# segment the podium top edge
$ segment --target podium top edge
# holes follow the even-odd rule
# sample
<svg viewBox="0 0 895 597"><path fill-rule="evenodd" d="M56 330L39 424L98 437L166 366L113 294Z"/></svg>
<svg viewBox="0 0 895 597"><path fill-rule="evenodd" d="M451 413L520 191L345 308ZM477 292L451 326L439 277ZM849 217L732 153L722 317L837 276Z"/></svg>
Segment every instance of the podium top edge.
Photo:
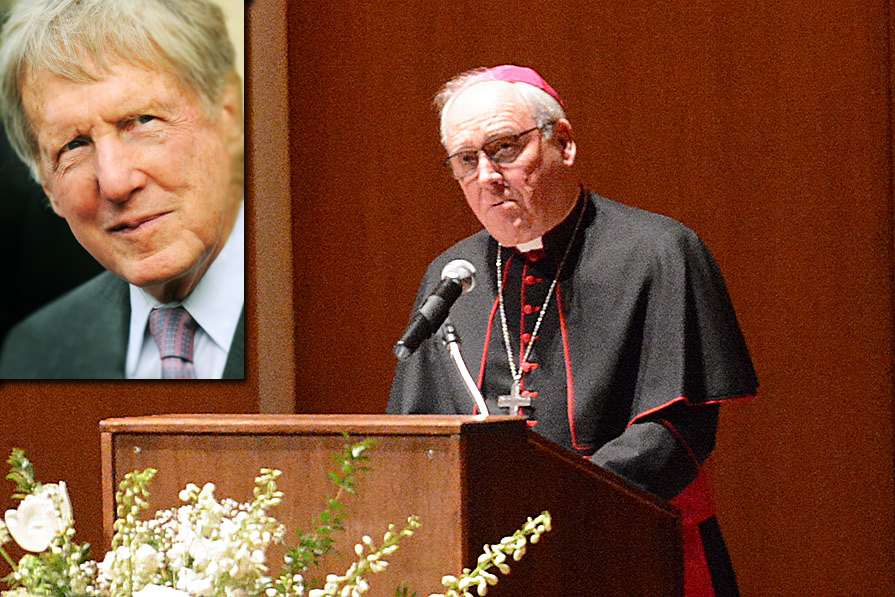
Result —
<svg viewBox="0 0 895 597"><path fill-rule="evenodd" d="M100 421L101 433L235 434L339 435L345 433L352 435L450 435L475 432L481 430L525 429L524 420L518 417L502 416L483 417L472 415L451 416L446 415L327 415L218 414L167 414L147 416L107 419Z"/></svg>

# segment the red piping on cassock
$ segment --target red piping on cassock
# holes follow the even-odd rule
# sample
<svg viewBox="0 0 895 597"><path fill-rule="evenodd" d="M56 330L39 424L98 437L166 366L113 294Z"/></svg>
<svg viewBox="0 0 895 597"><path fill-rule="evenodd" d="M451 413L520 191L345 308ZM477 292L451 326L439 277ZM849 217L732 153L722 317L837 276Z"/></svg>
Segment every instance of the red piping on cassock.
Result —
<svg viewBox="0 0 895 597"><path fill-rule="evenodd" d="M557 307L559 315L561 334L562 338L567 382L567 416L570 428L571 439L573 447L577 450L585 452L593 452L593 447L579 445L577 437L574 418L575 410L574 385L568 337L568 331L562 302L561 291L561 284L557 283L556 290Z"/></svg>

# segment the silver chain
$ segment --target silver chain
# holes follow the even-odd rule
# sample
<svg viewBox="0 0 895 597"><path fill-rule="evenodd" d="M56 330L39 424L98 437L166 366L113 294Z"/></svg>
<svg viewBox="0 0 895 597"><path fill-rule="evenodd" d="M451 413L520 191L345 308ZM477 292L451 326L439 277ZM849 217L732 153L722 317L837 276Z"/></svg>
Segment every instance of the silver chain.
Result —
<svg viewBox="0 0 895 597"><path fill-rule="evenodd" d="M586 202L580 210L578 219L574 230L558 267L557 272L551 284L531 334L531 339L521 359L518 371L509 337L509 332L505 313L503 292L502 257L502 246L498 243L497 249L496 266L498 300L502 331L513 382L511 387L521 387L521 380L524 374L522 364L528 361L534 344L554 291L559 281L565 263L569 255L576 236L581 224L586 206Z"/></svg>

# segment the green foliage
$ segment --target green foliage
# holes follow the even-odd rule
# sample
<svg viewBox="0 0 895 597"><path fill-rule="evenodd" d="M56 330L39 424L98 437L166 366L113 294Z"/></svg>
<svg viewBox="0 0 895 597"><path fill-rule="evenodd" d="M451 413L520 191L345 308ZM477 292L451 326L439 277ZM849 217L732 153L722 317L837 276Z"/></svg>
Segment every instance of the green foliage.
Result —
<svg viewBox="0 0 895 597"><path fill-rule="evenodd" d="M12 481L16 484L17 493L14 493L12 497L20 500L40 489L41 484L35 480L33 466L26 456L22 449L14 448L7 462L10 466L10 471L5 478Z"/></svg>
<svg viewBox="0 0 895 597"><path fill-rule="evenodd" d="M34 595L51 595L55 597L76 597L80 594L73 589L75 584L72 577L72 566L78 567L89 561L89 544L77 545L70 541L62 541L55 544L54 548L36 555L32 554L27 554L22 557L18 565L19 574L12 573L5 580L13 585L20 585L30 593Z"/></svg>
<svg viewBox="0 0 895 597"><path fill-rule="evenodd" d="M509 560L518 561L525 555L529 541L532 545L538 542L543 534L550 531L552 527L552 520L549 512L545 511L533 519L529 517L524 525L511 536L503 538L499 544L485 545L482 554L478 557L476 569L464 569L459 578L450 575L442 577L442 585L446 587L446 593L442 595L434 594L428 597L473 597L472 591L475 590L477 595L481 596L486 594L489 587L497 584L499 578L490 570L495 567L501 573L505 575L510 573Z"/></svg>
<svg viewBox="0 0 895 597"><path fill-rule="evenodd" d="M132 526L132 522L144 511L149 508L149 485L157 473L156 469L148 468L142 471L136 471L126 474L116 493L117 510L114 525L115 534L112 544L112 549L119 547L124 541L133 539L130 533L125 532Z"/></svg>
<svg viewBox="0 0 895 597"><path fill-rule="evenodd" d="M420 526L417 516L412 516L407 519L407 525L399 531L394 524L390 524L378 549L370 536L365 536L355 547L355 553L358 558L348 569L344 575L328 574L322 595L329 596L349 596L362 595L370 590L370 586L365 576L372 573L378 573L384 571L388 565L386 558L397 551L400 540L413 535Z"/></svg>
<svg viewBox="0 0 895 597"><path fill-rule="evenodd" d="M333 456L337 470L328 473L328 477L336 488L335 495L327 499L326 507L312 522L312 530L305 532L297 530L297 545L289 549L286 557L291 575L304 574L318 567L322 559L334 550L335 533L344 532L345 510L340 500L344 494L356 495L355 485L358 473L370 470L365 464L371 459L367 453L375 441L369 438L359 442L345 445L342 451ZM345 439L350 440L349 436L345 433ZM313 581L308 581L309 587Z"/></svg>

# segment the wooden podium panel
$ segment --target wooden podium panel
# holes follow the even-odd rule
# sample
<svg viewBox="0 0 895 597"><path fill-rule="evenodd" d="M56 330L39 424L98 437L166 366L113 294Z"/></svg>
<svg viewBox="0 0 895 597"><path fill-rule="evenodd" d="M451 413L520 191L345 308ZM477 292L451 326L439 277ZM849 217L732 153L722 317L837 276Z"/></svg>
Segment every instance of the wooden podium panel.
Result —
<svg viewBox="0 0 895 597"><path fill-rule="evenodd" d="M440 577L474 565L484 543L495 543L544 510L550 510L554 528L489 592L496 596L526 595L679 595L682 591L682 562L679 520L674 508L528 430L523 420L512 417L285 415L167 415L102 421L104 525L107 541L111 538L115 489L127 472L152 467L160 470L151 488L153 510L180 505L176 494L188 483L215 482L218 496L250 501L253 481L262 466L283 471L279 486L287 495L273 514L289 528L308 530L334 489L326 474L335 467L331 457L347 443L342 433L349 433L352 442L374 437L370 472L362 473L357 483L358 495L342 498L347 514L347 531L338 544L339 551L349 557L330 557L321 573L343 573L354 555L353 546L366 533L378 544L389 523L401 526L412 513L420 517L422 528L412 537L404 540L386 572L371 577L372 595L392 596L398 584L405 583L422 596L441 591Z"/></svg>

